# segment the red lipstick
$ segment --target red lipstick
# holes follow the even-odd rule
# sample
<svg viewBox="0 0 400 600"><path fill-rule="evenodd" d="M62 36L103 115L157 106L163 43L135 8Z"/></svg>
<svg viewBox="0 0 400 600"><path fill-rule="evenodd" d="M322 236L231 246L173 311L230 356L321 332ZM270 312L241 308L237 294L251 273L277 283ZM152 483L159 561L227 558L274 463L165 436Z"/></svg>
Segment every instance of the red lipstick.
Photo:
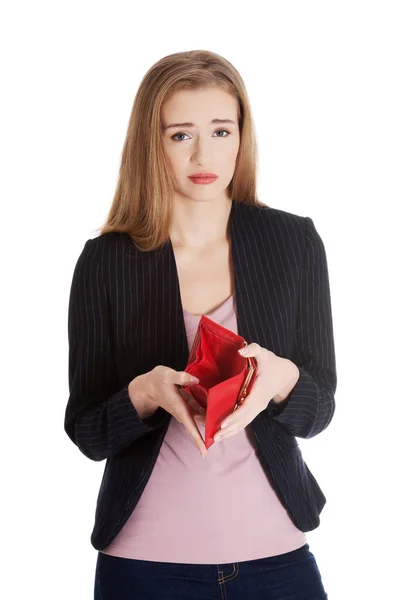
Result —
<svg viewBox="0 0 400 600"><path fill-rule="evenodd" d="M217 179L217 175L213 173L197 173L190 176L188 176L191 181L196 184L208 184L213 182Z"/></svg>

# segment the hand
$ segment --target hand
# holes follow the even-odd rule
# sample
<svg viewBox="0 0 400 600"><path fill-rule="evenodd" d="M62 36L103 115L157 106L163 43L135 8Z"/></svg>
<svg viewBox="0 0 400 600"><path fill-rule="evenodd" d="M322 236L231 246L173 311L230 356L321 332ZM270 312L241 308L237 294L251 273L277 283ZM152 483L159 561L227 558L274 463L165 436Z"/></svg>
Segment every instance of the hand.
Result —
<svg viewBox="0 0 400 600"><path fill-rule="evenodd" d="M163 408L184 425L186 429L193 439L203 457L208 453L204 442L196 423L196 416L204 420L205 411L200 405L178 386L185 386L195 383L199 383L198 379L194 378L184 371L177 371L164 365L158 365L151 371L138 376L130 382L130 392L132 395L134 405L135 397L139 403L143 402L152 408L153 412L159 406Z"/></svg>
<svg viewBox="0 0 400 600"><path fill-rule="evenodd" d="M188 394L189 393L185 391L179 387L178 391L187 404L191 410L193 416L196 423L200 423L204 425L206 424L206 410L195 401L192 396Z"/></svg>
<svg viewBox="0 0 400 600"><path fill-rule="evenodd" d="M300 374L298 367L289 359L278 357L277 355L256 343L252 343L238 352L245 357L255 357L257 364L256 378L249 394L241 405L228 416L221 425L221 429L214 435L214 441L220 441L229 438L245 428L261 411L265 410L271 399L279 403L285 400L297 382ZM216 436L220 436L220 440L216 440Z"/></svg>

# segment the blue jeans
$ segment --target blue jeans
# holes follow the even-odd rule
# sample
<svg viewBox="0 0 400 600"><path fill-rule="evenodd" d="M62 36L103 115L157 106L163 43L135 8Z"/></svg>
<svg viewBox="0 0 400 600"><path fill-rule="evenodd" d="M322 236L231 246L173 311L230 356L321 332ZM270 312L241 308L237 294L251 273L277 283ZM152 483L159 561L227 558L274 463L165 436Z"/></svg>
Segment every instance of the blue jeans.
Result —
<svg viewBox="0 0 400 600"><path fill-rule="evenodd" d="M217 564L192 564L149 561L116 557L98 552L95 577L94 600L258 600L328 600L323 586L320 573L314 556L307 543L299 549L272 557L234 563Z"/></svg>

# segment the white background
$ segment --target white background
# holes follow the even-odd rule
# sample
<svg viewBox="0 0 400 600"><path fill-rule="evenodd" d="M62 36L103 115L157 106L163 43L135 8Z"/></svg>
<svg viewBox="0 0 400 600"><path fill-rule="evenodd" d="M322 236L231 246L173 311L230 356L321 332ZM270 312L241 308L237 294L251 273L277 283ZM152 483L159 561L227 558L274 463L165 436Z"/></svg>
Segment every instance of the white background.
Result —
<svg viewBox="0 0 400 600"><path fill-rule="evenodd" d="M67 307L73 268L86 240L93 237L106 216L115 188L121 152L135 92L146 70L164 55L184 50L207 49L223 55L239 70L247 86L256 125L260 162L258 195L265 204L312 218L324 242L329 266L338 372L335 416L328 429L311 440L299 440L304 458L327 497L319 528L306 534L331 600L398 598L399 532L398 506L399 408L398 364L399 358L399 211L399 31L398 2L375 1L183 2L156 3L71 1L61 2L3 2L1 10L1 210L2 468L1 479L2 549L0 595L7 600L28 598L85 600L92 598L96 552L90 543L97 494L105 463L89 461L71 442L62 428L68 393Z"/></svg>

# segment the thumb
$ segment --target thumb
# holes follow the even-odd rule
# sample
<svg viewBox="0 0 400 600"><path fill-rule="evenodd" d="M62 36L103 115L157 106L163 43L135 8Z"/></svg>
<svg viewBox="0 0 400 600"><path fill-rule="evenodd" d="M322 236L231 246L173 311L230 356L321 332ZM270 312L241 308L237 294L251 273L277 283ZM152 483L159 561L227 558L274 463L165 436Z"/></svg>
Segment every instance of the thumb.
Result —
<svg viewBox="0 0 400 600"><path fill-rule="evenodd" d="M249 352L249 346L246 346L238 350L239 354L243 355L247 355Z"/></svg>

